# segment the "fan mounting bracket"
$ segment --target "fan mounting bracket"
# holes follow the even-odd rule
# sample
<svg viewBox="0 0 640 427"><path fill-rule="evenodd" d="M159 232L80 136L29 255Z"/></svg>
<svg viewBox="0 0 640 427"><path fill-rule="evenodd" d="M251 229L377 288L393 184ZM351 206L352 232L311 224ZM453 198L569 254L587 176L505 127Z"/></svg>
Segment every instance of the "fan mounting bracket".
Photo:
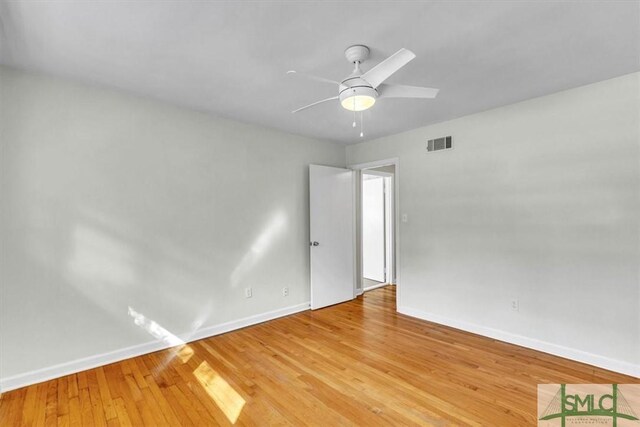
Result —
<svg viewBox="0 0 640 427"><path fill-rule="evenodd" d="M366 46L362 45L355 45L348 47L345 51L345 56L350 63L354 63L358 62L361 63L369 58L370 53L370 49Z"/></svg>

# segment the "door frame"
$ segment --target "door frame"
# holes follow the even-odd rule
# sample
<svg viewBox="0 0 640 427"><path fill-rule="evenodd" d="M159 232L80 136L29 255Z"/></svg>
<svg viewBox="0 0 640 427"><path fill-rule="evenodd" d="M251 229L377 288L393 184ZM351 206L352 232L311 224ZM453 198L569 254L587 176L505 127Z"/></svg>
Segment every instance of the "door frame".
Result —
<svg viewBox="0 0 640 427"><path fill-rule="evenodd" d="M400 214L400 199L399 194L400 170L399 157L394 157L368 162L348 165L347 167L357 172L357 178L355 181L354 197L356 197L356 204L357 210L356 215L358 220L356 230L357 235L354 238L358 260L356 264L356 279L354 292L358 295L363 294L362 271L363 273L362 252L362 210L361 206L362 200L361 186L362 180L361 174L363 169L367 169L391 165L395 165L395 173L393 179L394 213L394 219L393 217L395 243L394 247L395 259L396 281L396 308L402 306L401 301L401 261L400 226L399 222Z"/></svg>

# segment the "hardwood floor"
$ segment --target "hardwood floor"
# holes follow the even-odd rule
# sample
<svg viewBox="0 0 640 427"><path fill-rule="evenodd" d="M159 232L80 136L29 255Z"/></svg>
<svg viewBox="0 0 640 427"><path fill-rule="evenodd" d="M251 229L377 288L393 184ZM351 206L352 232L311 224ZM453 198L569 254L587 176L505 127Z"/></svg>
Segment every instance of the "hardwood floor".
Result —
<svg viewBox="0 0 640 427"><path fill-rule="evenodd" d="M640 380L402 315L395 313L395 287L386 287L369 292L356 300L314 312L308 311L176 348L139 357L6 393L0 397L0 425L5 426L34 425L135 425L228 425L235 421L237 425L463 425L518 426L536 425L536 384L544 383L640 383Z"/></svg>

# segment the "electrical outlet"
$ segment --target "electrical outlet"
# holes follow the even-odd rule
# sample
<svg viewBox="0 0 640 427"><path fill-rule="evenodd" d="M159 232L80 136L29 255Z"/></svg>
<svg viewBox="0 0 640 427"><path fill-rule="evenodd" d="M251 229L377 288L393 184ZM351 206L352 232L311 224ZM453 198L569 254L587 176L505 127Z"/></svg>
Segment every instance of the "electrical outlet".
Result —
<svg viewBox="0 0 640 427"><path fill-rule="evenodd" d="M282 287L282 293L284 297L285 295L285 297L289 295L289 291L288 287L284 287L283 289Z"/></svg>
<svg viewBox="0 0 640 427"><path fill-rule="evenodd" d="M252 296L252 288L245 288L245 297L247 298L251 298Z"/></svg>
<svg viewBox="0 0 640 427"><path fill-rule="evenodd" d="M510 307L511 305L511 310L514 311L518 312L519 310L519 300L517 299L512 299L511 302Z"/></svg>

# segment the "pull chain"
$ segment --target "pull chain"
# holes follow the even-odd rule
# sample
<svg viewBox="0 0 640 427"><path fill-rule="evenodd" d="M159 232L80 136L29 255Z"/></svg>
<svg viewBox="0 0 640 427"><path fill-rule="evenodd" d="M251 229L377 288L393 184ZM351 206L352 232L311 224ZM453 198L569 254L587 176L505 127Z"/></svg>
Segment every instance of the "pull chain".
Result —
<svg viewBox="0 0 640 427"><path fill-rule="evenodd" d="M362 138L364 136L363 129L363 121L364 123L363 116L363 112L361 112L361 118L360 116L361 124L361 128L360 137Z"/></svg>
<svg viewBox="0 0 640 427"><path fill-rule="evenodd" d="M356 126L356 104L355 97L354 95L353 100L353 120L352 127L355 128Z"/></svg>

